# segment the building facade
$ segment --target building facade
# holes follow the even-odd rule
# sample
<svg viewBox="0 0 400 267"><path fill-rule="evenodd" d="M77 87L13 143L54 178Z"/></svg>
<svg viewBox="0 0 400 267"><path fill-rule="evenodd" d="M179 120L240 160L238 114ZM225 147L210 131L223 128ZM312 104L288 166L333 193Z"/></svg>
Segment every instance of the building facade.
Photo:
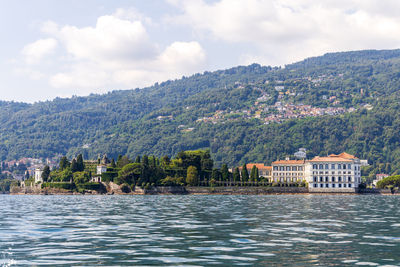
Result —
<svg viewBox="0 0 400 267"><path fill-rule="evenodd" d="M36 168L34 174L35 184L38 183L42 183L43 181L42 176L43 170L39 168Z"/></svg>
<svg viewBox="0 0 400 267"><path fill-rule="evenodd" d="M262 177L268 179L268 181L271 181L272 173L272 167L270 166L266 166L262 163L248 163L250 164L246 164L246 168L249 174L250 174L253 167L254 166L258 169L259 177ZM240 172L242 168L243 167L239 167Z"/></svg>
<svg viewBox="0 0 400 267"><path fill-rule="evenodd" d="M305 168L306 160L290 160L288 157L284 160L280 160L272 162L272 182L277 183L281 182L282 183L289 183L300 182L305 180Z"/></svg>
<svg viewBox="0 0 400 267"><path fill-rule="evenodd" d="M311 160L307 161L306 166L306 175L309 188L315 189L318 188L345 189L343 188L357 188L361 181L361 165L360 160L352 155L346 153L342 153L337 155L333 154L326 157L315 157Z"/></svg>

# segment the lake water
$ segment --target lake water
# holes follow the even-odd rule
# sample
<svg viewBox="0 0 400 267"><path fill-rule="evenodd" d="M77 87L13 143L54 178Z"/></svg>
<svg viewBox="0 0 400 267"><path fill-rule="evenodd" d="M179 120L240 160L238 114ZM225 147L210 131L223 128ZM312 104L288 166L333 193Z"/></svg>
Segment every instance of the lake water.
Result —
<svg viewBox="0 0 400 267"><path fill-rule="evenodd" d="M298 266L400 266L400 196L325 196L321 195L235 196L45 196L22 196L0 195L1 210L0 217L0 266L18 265L146 265L159 266L174 265L197 266L213 265Z"/></svg>

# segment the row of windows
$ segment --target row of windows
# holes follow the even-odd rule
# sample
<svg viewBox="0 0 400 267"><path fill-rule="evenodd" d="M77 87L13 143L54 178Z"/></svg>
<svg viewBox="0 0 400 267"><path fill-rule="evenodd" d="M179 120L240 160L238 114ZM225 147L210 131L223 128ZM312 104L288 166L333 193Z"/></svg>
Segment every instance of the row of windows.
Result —
<svg viewBox="0 0 400 267"><path fill-rule="evenodd" d="M318 177L314 176L313 178L314 182L317 182L319 180L319 182L327 182L331 181L332 182L336 182L336 177L334 177L332 176L330 180L329 177L319 177L319 178L318 180ZM342 177L337 177L337 182L342 182ZM351 176L347 177L347 181L350 182L351 182L351 177L349 177ZM343 177L343 181L345 182L346 181L346 177Z"/></svg>
<svg viewBox="0 0 400 267"><path fill-rule="evenodd" d="M322 171L318 171L320 172L316 171L313 171L313 174L329 174L329 171L324 171L326 172ZM338 174L351 174L352 171L347 171L347 172L345 171L341 172L343 171L338 171ZM335 175L335 171L331 171L331 174L334 175Z"/></svg>
<svg viewBox="0 0 400 267"><path fill-rule="evenodd" d="M273 169L275 171L303 171L303 166L274 166Z"/></svg>
<svg viewBox="0 0 400 267"><path fill-rule="evenodd" d="M336 184L338 185L334 184L314 184L313 187L315 188L319 187L320 188L326 187L324 188L336 188L336 186L339 188L343 188L341 187L347 188L345 187L351 188L352 186L352 184Z"/></svg>
<svg viewBox="0 0 400 267"><path fill-rule="evenodd" d="M302 176L305 174L301 173L274 173L273 176Z"/></svg>
<svg viewBox="0 0 400 267"><path fill-rule="evenodd" d="M347 169L351 169L351 164L313 164L313 168L314 170L319 169Z"/></svg>

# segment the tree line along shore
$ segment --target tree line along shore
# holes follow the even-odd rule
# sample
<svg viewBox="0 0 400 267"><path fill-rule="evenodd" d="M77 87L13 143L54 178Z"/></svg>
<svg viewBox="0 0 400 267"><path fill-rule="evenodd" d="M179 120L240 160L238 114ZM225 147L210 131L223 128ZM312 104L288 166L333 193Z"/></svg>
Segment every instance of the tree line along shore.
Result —
<svg viewBox="0 0 400 267"><path fill-rule="evenodd" d="M61 158L58 166L51 170L47 165L27 180L15 182L11 187L11 192L21 192L21 188L39 188L43 190L54 190L51 192L60 192L64 190L77 193L93 192L102 193L110 192L110 185L117 186L120 193L145 192L163 193L155 188L168 187L209 187L213 188L226 187L257 187L280 188L293 188L258 192L308 193L303 190L296 190L295 188L307 188L306 180L294 182L272 182L268 178L260 176L256 165L249 172L245 164L240 168L229 169L225 163L220 168L216 168L208 150L196 150L194 151L183 151L178 153L174 159L166 156L160 158L146 155L138 156L134 159L120 155L117 160L109 159L106 155L95 160L84 160L81 154L70 161L65 156ZM377 187L383 189L396 190L400 185L400 176L390 176L378 182ZM360 189L365 188L365 184L360 184ZM178 193L183 191L175 191Z"/></svg>

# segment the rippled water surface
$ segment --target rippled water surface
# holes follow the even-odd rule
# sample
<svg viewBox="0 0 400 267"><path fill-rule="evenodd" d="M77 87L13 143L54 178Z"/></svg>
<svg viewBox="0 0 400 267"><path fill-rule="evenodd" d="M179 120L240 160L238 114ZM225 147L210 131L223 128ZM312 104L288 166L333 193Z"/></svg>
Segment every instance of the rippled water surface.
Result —
<svg viewBox="0 0 400 267"><path fill-rule="evenodd" d="M1 206L0 221L0 265L147 265L165 266L170 265L201 266L209 265L308 266L312 265L327 266L400 266L400 196L298 196L288 195L266 196L22 196L0 195Z"/></svg>

